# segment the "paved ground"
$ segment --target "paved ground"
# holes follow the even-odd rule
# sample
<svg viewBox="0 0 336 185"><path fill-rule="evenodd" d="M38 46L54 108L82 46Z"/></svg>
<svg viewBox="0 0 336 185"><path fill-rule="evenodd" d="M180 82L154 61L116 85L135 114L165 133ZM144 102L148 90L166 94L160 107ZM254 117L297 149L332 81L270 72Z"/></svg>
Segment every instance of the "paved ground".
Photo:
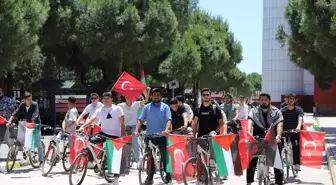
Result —
<svg viewBox="0 0 336 185"><path fill-rule="evenodd" d="M64 173L60 163L54 167L50 177L45 177L41 176L40 170L34 170L29 167L23 167L16 169L10 174L4 174L0 173L1 184L7 185L23 185L21 184L30 185L63 185L69 183L68 174ZM295 179L291 178L288 185L300 184L305 185L332 185L331 177L328 169L326 165L326 161L324 161L324 165L322 169L314 169L302 167L302 171L298 174L300 176ZM87 175L82 185L103 185L108 184L105 180L96 175L91 169ZM120 178L119 184L124 185L128 185L130 184L134 185L138 184L138 176L137 172L134 168L129 175L124 177ZM231 177L223 184L230 185L242 185L246 184L245 176L241 177ZM325 127L336 127L336 118L328 120L319 120L321 126ZM0 153L0 158L5 157L7 153L5 147L6 146L1 146ZM162 184L160 179L157 174L154 181L156 185ZM308 116L306 119L307 121L313 118ZM334 126L332 122L334 122Z"/></svg>

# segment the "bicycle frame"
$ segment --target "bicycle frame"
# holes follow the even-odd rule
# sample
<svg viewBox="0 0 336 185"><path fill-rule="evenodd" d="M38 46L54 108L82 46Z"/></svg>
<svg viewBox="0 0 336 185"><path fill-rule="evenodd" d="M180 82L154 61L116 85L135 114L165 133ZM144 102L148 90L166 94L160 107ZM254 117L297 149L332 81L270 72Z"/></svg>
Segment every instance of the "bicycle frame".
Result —
<svg viewBox="0 0 336 185"><path fill-rule="evenodd" d="M157 154L159 151L159 150L158 146L154 145L150 139L149 138L148 145L148 149L151 150L151 155L152 155L155 167L155 169L160 169L160 164L157 159Z"/></svg>
<svg viewBox="0 0 336 185"><path fill-rule="evenodd" d="M209 162L210 156L210 152L208 152L202 148L198 143L197 146L197 154L195 155L200 155L201 159L201 162L205 165L206 169L206 171L209 171L209 167L208 169L210 163ZM206 156L208 160L207 159L206 161L204 156ZM209 142L209 139L208 140Z"/></svg>
<svg viewBox="0 0 336 185"><path fill-rule="evenodd" d="M92 143L88 141L88 145L84 147L82 152L84 152L87 156L88 154L87 155L87 151L88 153L87 148L91 154L92 154L93 158L96 163L97 166L99 170L102 170L102 168L101 164L98 163L98 156L95 154L94 149L95 148L96 148L103 152L103 157L106 153L106 150L97 146L97 145Z"/></svg>
<svg viewBox="0 0 336 185"><path fill-rule="evenodd" d="M286 162L287 162L289 166L293 165L293 159L292 150L291 145L292 147L291 143L291 139L290 141L289 135L288 137L284 137L284 146L283 151L284 149L287 153L289 157ZM288 138L288 142L287 140ZM282 157L284 157L283 155Z"/></svg>

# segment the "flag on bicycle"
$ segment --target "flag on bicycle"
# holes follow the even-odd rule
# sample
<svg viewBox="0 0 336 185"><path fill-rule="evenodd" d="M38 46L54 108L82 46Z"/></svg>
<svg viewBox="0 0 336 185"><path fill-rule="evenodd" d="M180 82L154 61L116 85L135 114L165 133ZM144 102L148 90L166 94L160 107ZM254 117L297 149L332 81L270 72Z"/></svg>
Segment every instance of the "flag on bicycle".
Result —
<svg viewBox="0 0 336 185"><path fill-rule="evenodd" d="M126 151L124 146L131 140L133 136L131 135L127 135L129 136L126 136L114 139L108 138L106 140L107 160L107 165L108 171L109 173L122 174L127 173L127 171L129 167L126 158L129 154L131 152L126 149Z"/></svg>
<svg viewBox="0 0 336 185"><path fill-rule="evenodd" d="M90 135L93 135L97 133L103 131L100 129L102 128L97 125L97 124L93 124L93 129L91 126L86 128L86 133ZM96 155L98 155L98 154L100 150L99 148L94 147L93 149ZM98 147L102 148L104 146L101 144L97 144ZM91 130L92 128L92 132L91 134Z"/></svg>
<svg viewBox="0 0 336 185"><path fill-rule="evenodd" d="M303 125L306 130L309 131L315 131L322 132L322 130L317 123L304 123Z"/></svg>
<svg viewBox="0 0 336 185"><path fill-rule="evenodd" d="M167 137L167 147L168 147L174 144L182 141L187 140L187 138L191 137L192 136L184 135L179 135L169 134ZM166 171L169 173L173 173L172 163L172 159L170 155L167 155L167 160ZM187 151L188 149L190 154L191 152L191 148L192 142L188 142L187 149Z"/></svg>
<svg viewBox="0 0 336 185"><path fill-rule="evenodd" d="M70 146L70 150L69 159L70 164L72 164L75 159L76 158L78 154L80 154L85 146L86 146L87 142L88 141L86 141L81 137L80 137L75 134L71 135L73 136L69 136L72 137L72 141Z"/></svg>
<svg viewBox="0 0 336 185"><path fill-rule="evenodd" d="M7 121L4 117L0 116L0 125L7 123Z"/></svg>
<svg viewBox="0 0 336 185"><path fill-rule="evenodd" d="M212 136L212 146L214 154L215 161L218 169L218 176L221 177L225 177L235 175L234 167L234 163L232 155L231 148L230 148L236 136L236 134L230 134L228 135L224 135Z"/></svg>
<svg viewBox="0 0 336 185"><path fill-rule="evenodd" d="M167 148L169 155L172 159L171 163L172 167L172 173L174 177L178 184L182 183L183 179L183 165L189 158L189 154L187 150L187 146L188 142L182 141L180 142L178 142L167 147ZM189 164L186 168L186 175L187 177L191 177L193 173L193 167L190 165Z"/></svg>
<svg viewBox="0 0 336 185"><path fill-rule="evenodd" d="M234 172L236 176L240 176L243 175L243 171L241 163L241 160L239 152L239 142L240 138L239 135L236 135L235 138L232 143L230 147L231 152L232 156L232 160L234 165Z"/></svg>
<svg viewBox="0 0 336 185"><path fill-rule="evenodd" d="M25 130L25 134L24 147L31 149L33 149L37 147L36 141L36 137L38 133L38 128L35 123L25 122L24 123L25 128L26 126Z"/></svg>
<svg viewBox="0 0 336 185"><path fill-rule="evenodd" d="M114 85L112 89L114 91L120 94L125 97L125 98L130 100L134 100L142 94L146 88L146 85L145 85L135 78L126 72L123 72L122 74Z"/></svg>
<svg viewBox="0 0 336 185"><path fill-rule="evenodd" d="M240 159L242 170L244 170L248 168L249 166L249 164L255 154L257 153L258 149L257 141L255 139L251 134L244 129L241 129L239 132L239 141L238 148Z"/></svg>
<svg viewBox="0 0 336 185"><path fill-rule="evenodd" d="M266 160L266 166L273 167L281 170L283 169L282 162L278 145L276 142L275 126L271 126L268 130L264 139L265 146Z"/></svg>
<svg viewBox="0 0 336 185"><path fill-rule="evenodd" d="M326 133L322 132L301 131L300 134L300 161L302 166L305 166L313 168L321 168L323 159L324 146L325 142L325 134Z"/></svg>

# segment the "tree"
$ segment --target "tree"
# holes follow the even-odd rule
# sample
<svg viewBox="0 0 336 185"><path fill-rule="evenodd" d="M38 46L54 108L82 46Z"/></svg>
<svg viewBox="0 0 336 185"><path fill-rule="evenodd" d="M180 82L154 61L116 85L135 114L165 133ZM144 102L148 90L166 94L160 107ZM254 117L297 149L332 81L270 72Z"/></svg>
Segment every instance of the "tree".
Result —
<svg viewBox="0 0 336 185"><path fill-rule="evenodd" d="M335 74L336 66L336 47L335 43L336 39L336 34L335 1L290 0L285 11L285 16L290 26L291 31L287 34L282 24L281 26L280 24L277 35L277 39L284 45L288 45L288 52L291 60L299 66L311 72L315 77L315 79L321 89L326 89L330 87L329 82L336 81L336 72Z"/></svg>
<svg viewBox="0 0 336 185"><path fill-rule="evenodd" d="M12 69L16 66L17 62L28 61L32 61L39 58L40 52L40 48L38 44L38 33L40 29L43 25L47 17L48 9L48 0L30 0L20 1L2 0L0 3L0 28L1 32L0 37L0 64L2 68L0 76L2 79L1 86L4 87L4 73L7 72L8 86L8 92L10 92L13 80L12 77Z"/></svg>
<svg viewBox="0 0 336 185"><path fill-rule="evenodd" d="M255 73L248 74L246 77L248 81L252 84L255 91L261 91L262 87L262 76L260 74L253 72Z"/></svg>

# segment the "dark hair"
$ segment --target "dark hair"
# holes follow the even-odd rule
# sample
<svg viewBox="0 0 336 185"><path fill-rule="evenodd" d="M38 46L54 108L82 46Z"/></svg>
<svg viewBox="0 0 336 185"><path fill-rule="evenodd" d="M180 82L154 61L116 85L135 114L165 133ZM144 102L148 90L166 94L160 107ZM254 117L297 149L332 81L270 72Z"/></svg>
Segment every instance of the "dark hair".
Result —
<svg viewBox="0 0 336 185"><path fill-rule="evenodd" d="M296 98L298 97L294 94L290 94L286 95L286 98Z"/></svg>
<svg viewBox="0 0 336 185"><path fill-rule="evenodd" d="M185 101L185 97L184 99L183 95L180 95L176 96L176 98L177 100L182 102L183 104Z"/></svg>
<svg viewBox="0 0 336 185"><path fill-rule="evenodd" d="M262 93L259 95L259 99L262 97L267 97L270 101L271 99L271 98L270 94L266 93Z"/></svg>
<svg viewBox="0 0 336 185"><path fill-rule="evenodd" d="M95 97L99 98L99 95L96 93L92 93L91 92L90 97Z"/></svg>
<svg viewBox="0 0 336 185"><path fill-rule="evenodd" d="M68 102L72 103L76 103L76 98L72 96L71 95L68 99Z"/></svg>
<svg viewBox="0 0 336 185"><path fill-rule="evenodd" d="M232 95L230 94L225 94L224 98L226 97L230 97L228 98L233 99Z"/></svg>
<svg viewBox="0 0 336 185"><path fill-rule="evenodd" d="M160 93L161 96L162 94L162 92L160 88L154 88L151 92L151 94L156 93Z"/></svg>
<svg viewBox="0 0 336 185"><path fill-rule="evenodd" d="M208 91L210 94L210 89L208 88L204 88L201 90L201 94L206 91Z"/></svg>
<svg viewBox="0 0 336 185"><path fill-rule="evenodd" d="M28 92L25 92L24 95L24 99L31 97L32 97L32 94Z"/></svg>
<svg viewBox="0 0 336 185"><path fill-rule="evenodd" d="M102 95L102 97L108 96L109 97L113 98L113 96L111 92L104 92Z"/></svg>
<svg viewBox="0 0 336 185"><path fill-rule="evenodd" d="M178 104L178 99L176 98L172 98L170 101L171 106L173 104Z"/></svg>
<svg viewBox="0 0 336 185"><path fill-rule="evenodd" d="M245 97L243 96L239 96L240 99L245 99Z"/></svg>

